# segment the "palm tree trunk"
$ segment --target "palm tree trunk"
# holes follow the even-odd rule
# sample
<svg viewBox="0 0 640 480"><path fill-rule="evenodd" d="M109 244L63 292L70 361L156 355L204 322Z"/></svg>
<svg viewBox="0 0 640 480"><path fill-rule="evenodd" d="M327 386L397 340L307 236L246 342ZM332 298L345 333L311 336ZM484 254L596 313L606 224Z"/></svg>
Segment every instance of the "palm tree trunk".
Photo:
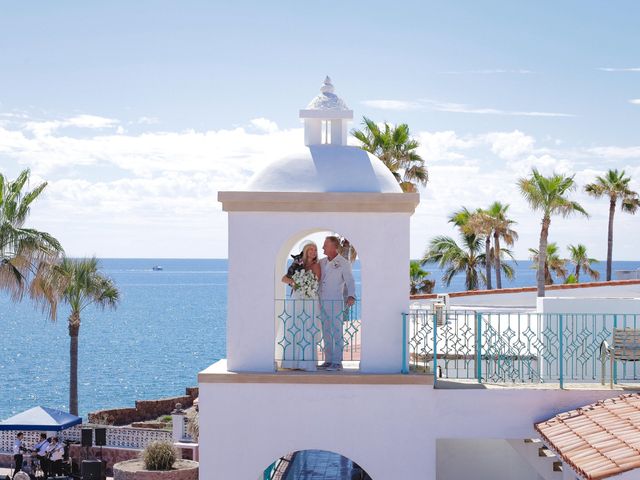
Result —
<svg viewBox="0 0 640 480"><path fill-rule="evenodd" d="M540 234L538 259L537 278L537 297L545 297L545 270L547 253L548 233L551 220L549 216L544 216L542 222L542 226Z"/></svg>
<svg viewBox="0 0 640 480"><path fill-rule="evenodd" d="M580 263L576 264L575 275L576 279L576 283L579 283L580 271Z"/></svg>
<svg viewBox="0 0 640 480"><path fill-rule="evenodd" d="M613 236L613 226L615 210L616 202L616 198L611 196L610 201L609 219L608 228L608 237L607 256L606 277L606 281L610 281L612 274L612 258Z"/></svg>
<svg viewBox="0 0 640 480"><path fill-rule="evenodd" d="M487 234L485 242L485 265L486 285L488 290L492 290L491 269L491 236Z"/></svg>
<svg viewBox="0 0 640 480"><path fill-rule="evenodd" d="M70 351L70 365L69 398L69 412L74 415L78 415L78 340L80 324L80 317L79 312L72 312L69 318Z"/></svg>
<svg viewBox="0 0 640 480"><path fill-rule="evenodd" d="M494 233L494 260L495 264L494 267L496 274L496 289L502 289L501 276L501 262L499 234Z"/></svg>

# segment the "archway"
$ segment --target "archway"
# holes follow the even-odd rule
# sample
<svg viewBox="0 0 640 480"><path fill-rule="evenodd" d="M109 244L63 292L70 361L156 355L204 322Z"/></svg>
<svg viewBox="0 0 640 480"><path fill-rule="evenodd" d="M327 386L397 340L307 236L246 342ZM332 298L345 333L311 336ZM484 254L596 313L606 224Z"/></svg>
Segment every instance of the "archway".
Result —
<svg viewBox="0 0 640 480"><path fill-rule="evenodd" d="M276 258L274 274L275 324L275 353L274 357L276 369L314 371L319 369L338 370L359 369L361 328L360 307L360 266L357 251L346 236L329 229L316 228L303 231L290 237L281 247ZM312 272L306 272L299 264L305 246L315 246L322 277L317 279ZM330 259L330 251L325 251L325 241L329 242L328 249L333 244L340 256ZM300 287L308 281L309 288ZM292 288L289 284L298 286Z"/></svg>
<svg viewBox="0 0 640 480"><path fill-rule="evenodd" d="M302 450L293 452L281 457L269 466L257 480L308 480L321 478L325 480L373 480L366 471L357 463L346 457L334 452L323 450Z"/></svg>

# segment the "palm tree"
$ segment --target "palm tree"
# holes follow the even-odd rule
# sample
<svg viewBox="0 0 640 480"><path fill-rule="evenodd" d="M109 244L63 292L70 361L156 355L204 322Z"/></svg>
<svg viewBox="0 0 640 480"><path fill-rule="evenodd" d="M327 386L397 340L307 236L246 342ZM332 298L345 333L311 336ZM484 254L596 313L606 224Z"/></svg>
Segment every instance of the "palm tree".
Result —
<svg viewBox="0 0 640 480"><path fill-rule="evenodd" d="M574 275L577 283L579 283L581 270L589 275L594 280L599 280L600 273L592 268L591 265L598 262L598 260L588 257L586 246L582 244L575 245L569 245L568 249L570 253L570 260L575 266Z"/></svg>
<svg viewBox="0 0 640 480"><path fill-rule="evenodd" d="M421 264L432 262L438 263L440 267L445 269L442 279L445 284L449 286L454 276L460 273L465 273L465 285L467 290L478 290L482 278L479 272L485 264L485 256L482 252L482 241L477 235L466 235L462 234L462 245L458 245L454 239L448 236L437 236L431 240L428 248L423 257Z"/></svg>
<svg viewBox="0 0 640 480"><path fill-rule="evenodd" d="M45 264L55 261L63 250L59 242L48 233L24 226L29 215L31 206L47 186L46 182L40 184L30 191L24 191L30 176L30 170L24 169L13 182L0 173L0 289L10 292L15 301L21 299L28 286L29 281L38 271L42 271Z"/></svg>
<svg viewBox="0 0 640 480"><path fill-rule="evenodd" d="M551 273L553 273L560 278L564 280L568 275L568 271L566 267L567 260L563 259L559 256L559 250L558 245L554 242L546 244L546 252L543 269L545 285L550 285L554 283ZM532 269L539 269L539 250L533 248L529 248L529 252L531 253L531 258L533 262Z"/></svg>
<svg viewBox="0 0 640 480"><path fill-rule="evenodd" d="M78 415L78 340L81 323L81 314L87 307L94 305L103 309L107 308L116 309L120 294L113 281L99 272L99 263L96 258L84 259L70 259L65 257L52 271L50 275L43 275L35 285L35 289L54 293L58 300L70 306L71 310L68 320L68 330L70 338L70 369L69 402L70 413Z"/></svg>
<svg viewBox="0 0 640 480"><path fill-rule="evenodd" d="M503 269L501 264L502 258L502 252L500 240L503 240L507 246L512 246L518 238L518 233L512 227L516 222L507 217L507 213L509 208L509 204L503 204L495 200L485 212L489 219L489 224L493 232L494 250L493 258L496 275L496 288L502 289L502 279L501 274Z"/></svg>
<svg viewBox="0 0 640 480"><path fill-rule="evenodd" d="M618 198L621 200L621 211L634 214L640 205L640 200L637 193L629 188L630 177L625 177L624 170L620 172L616 169L613 170L609 169L605 176L597 176L595 182L585 186L585 191L596 198L604 196L609 196L609 202L608 240L607 251L606 280L610 282L612 271L613 226L615 210Z"/></svg>
<svg viewBox="0 0 640 480"><path fill-rule="evenodd" d="M428 279L429 272L421 268L421 263L413 260L410 263L410 295L423 294L432 293L435 283L433 280Z"/></svg>
<svg viewBox="0 0 640 480"><path fill-rule="evenodd" d="M485 283L488 290L492 289L491 273L492 259L492 254L491 241L493 230L493 224L492 219L486 210L478 209L474 212L470 212L465 206L463 209L455 213L450 217L449 221L458 225L465 234L475 235L484 240L485 248Z"/></svg>
<svg viewBox="0 0 640 480"><path fill-rule="evenodd" d="M361 142L362 149L377 156L390 170L400 185L404 192L415 192L418 185L426 185L428 180L428 173L424 161L416 151L419 146L418 142L411 137L409 128L407 124L401 124L394 127L385 122L382 129L375 122L363 116L363 130L352 129L352 135Z"/></svg>
<svg viewBox="0 0 640 480"><path fill-rule="evenodd" d="M545 297L545 268L548 236L552 216L559 214L565 217L577 212L589 216L580 204L567 198L567 193L575 189L574 176L568 176L561 174L553 174L547 177L540 174L538 170L534 168L530 177L519 179L518 184L522 194L533 210L538 210L543 213L538 252L537 293L539 297Z"/></svg>

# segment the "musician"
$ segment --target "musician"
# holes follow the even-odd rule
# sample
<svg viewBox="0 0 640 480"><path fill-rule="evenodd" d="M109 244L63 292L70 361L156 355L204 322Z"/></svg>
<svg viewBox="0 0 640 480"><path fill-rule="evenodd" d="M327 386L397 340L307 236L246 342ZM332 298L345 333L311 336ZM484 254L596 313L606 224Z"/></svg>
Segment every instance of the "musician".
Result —
<svg viewBox="0 0 640 480"><path fill-rule="evenodd" d="M37 459L39 460L40 466L45 478L49 476L48 462L47 453L50 443L45 433L40 433L40 440L35 446L34 444L33 450L36 454Z"/></svg>
<svg viewBox="0 0 640 480"><path fill-rule="evenodd" d="M14 441L13 448L14 469L13 476L18 472L22 470L23 460L23 454L27 449L22 445L23 433L19 432L16 436L16 440Z"/></svg>
<svg viewBox="0 0 640 480"><path fill-rule="evenodd" d="M62 465L64 454L64 445L59 441L58 437L53 437L51 440L51 444L47 450L47 454L49 462L50 475L62 475L63 471L63 465Z"/></svg>

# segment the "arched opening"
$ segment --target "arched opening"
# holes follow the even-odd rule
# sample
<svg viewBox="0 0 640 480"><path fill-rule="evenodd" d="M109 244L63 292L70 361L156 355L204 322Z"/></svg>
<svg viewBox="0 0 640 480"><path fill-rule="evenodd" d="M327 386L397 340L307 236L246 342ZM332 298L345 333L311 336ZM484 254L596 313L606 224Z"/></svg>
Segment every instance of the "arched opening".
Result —
<svg viewBox="0 0 640 480"><path fill-rule="evenodd" d="M326 371L359 370L361 329L360 306L360 265L357 252L346 236L328 229L319 228L298 233L284 243L276 258L274 281L275 285L275 365L277 370ZM305 269L302 264L314 257L314 249L317 257L317 267Z"/></svg>
<svg viewBox="0 0 640 480"><path fill-rule="evenodd" d="M301 450L282 456L268 467L257 480L310 480L314 479L333 480L373 480L366 471L358 464L346 457L334 452L322 450Z"/></svg>

